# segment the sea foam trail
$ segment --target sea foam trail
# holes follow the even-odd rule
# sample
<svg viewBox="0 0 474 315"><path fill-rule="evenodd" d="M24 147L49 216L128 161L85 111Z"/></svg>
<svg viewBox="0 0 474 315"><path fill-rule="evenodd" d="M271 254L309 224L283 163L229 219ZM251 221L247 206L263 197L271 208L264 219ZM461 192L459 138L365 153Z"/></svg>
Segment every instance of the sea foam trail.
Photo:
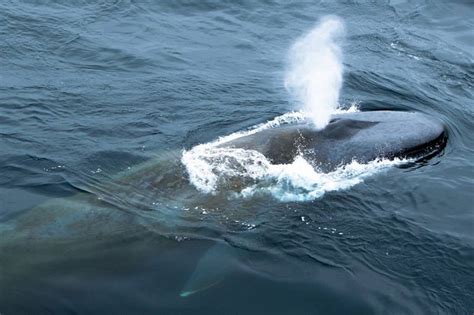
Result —
<svg viewBox="0 0 474 315"><path fill-rule="evenodd" d="M300 109L304 112L306 116L312 120L317 129L322 129L329 123L331 115L338 106L339 95L343 79L343 73L342 54L339 43L344 35L344 26L342 20L334 16L329 16L324 18L309 32L298 39L292 46L289 52L288 61L288 68L285 77L285 87L294 98Z"/></svg>

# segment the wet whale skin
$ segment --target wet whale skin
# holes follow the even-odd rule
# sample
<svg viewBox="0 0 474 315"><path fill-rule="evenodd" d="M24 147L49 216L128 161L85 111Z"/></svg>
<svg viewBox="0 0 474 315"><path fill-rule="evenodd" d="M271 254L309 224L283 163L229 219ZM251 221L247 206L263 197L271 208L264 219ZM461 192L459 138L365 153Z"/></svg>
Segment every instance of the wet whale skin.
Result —
<svg viewBox="0 0 474 315"><path fill-rule="evenodd" d="M301 123L286 125L266 130L222 144L221 147L241 148L251 150L255 150L265 155L273 164L290 164L299 153L323 170L329 171L341 165L347 164L354 160L363 163L380 158L387 158L392 159L396 157L404 158L409 157L422 158L430 156L443 148L446 142L446 134L444 124L424 114L412 112L378 111L337 114L333 116L331 122L323 130L317 130L307 121Z"/></svg>

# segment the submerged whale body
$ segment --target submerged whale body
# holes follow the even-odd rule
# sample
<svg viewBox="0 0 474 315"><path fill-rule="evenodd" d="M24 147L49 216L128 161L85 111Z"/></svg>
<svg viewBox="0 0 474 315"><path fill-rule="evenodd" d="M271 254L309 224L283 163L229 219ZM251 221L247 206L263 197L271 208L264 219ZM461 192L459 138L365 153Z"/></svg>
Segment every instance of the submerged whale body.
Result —
<svg viewBox="0 0 474 315"><path fill-rule="evenodd" d="M235 249L224 242L210 242L207 235L201 236L203 232L201 210L206 209L227 209L221 220L211 221L217 225L210 232L225 231L230 217L239 222L248 215L255 213L254 209L241 213L233 213L235 199L228 199L221 195L201 194L188 180L179 159L181 151L158 155L153 159L116 175L109 181L82 186L81 191L73 196L48 200L30 209L18 212L6 220L0 220L0 304L24 288L43 287L43 279L67 284L76 276L83 280L83 264L93 266L95 271L90 276L93 281L99 281L102 273L107 274L113 260L115 272L122 275L130 274L129 270L144 270L156 275L160 265L164 271L160 274L165 280L170 272L168 268L176 267L175 273L184 276L176 287L183 298L216 286L231 273L243 266L251 273L265 274L274 279L282 274L277 267L273 273L268 271L268 264L259 264L258 259L249 260L247 251ZM381 157L425 157L442 149L446 139L444 125L422 114L384 111L351 113L336 115L325 129L317 130L308 122L286 125L264 130L220 144L221 147L234 147L258 151L275 164L291 163L299 153L307 157L321 168L330 169L355 159L361 162L369 161ZM188 235L197 239L189 244L167 237L171 235ZM176 257L192 257L184 267L176 263ZM179 253L190 251L193 255L183 256ZM109 279L101 277L107 284Z"/></svg>
<svg viewBox="0 0 474 315"><path fill-rule="evenodd" d="M269 129L221 144L220 147L240 148L248 150L254 150L261 153L274 164L287 164L292 162L297 155L302 155L323 171L330 171L341 165L347 164L354 160L364 163L380 158L424 158L438 152L445 146L446 136L444 125L424 114L411 112L378 111L337 114L333 116L329 124L323 130L316 130L312 124L308 122L287 125Z"/></svg>

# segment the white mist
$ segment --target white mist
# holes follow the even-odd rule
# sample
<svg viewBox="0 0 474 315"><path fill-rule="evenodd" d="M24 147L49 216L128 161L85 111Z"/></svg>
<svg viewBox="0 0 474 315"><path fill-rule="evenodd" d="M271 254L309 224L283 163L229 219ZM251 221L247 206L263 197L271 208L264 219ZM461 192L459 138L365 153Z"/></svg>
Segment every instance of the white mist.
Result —
<svg viewBox="0 0 474 315"><path fill-rule="evenodd" d="M339 44L344 35L344 24L340 18L333 16L329 16L324 18L308 33L296 40L289 52L288 68L285 78L285 87L295 98L298 103L299 108L304 112L305 116L311 119L317 129L322 129L329 123L332 113L337 109L340 90L342 85L343 75L342 52Z"/></svg>

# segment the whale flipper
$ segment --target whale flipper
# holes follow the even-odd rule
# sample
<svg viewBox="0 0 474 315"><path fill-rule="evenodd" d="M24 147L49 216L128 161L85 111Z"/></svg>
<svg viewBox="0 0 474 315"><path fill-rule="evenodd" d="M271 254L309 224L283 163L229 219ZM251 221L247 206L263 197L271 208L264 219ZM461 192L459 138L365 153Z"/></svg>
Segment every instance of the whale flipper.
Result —
<svg viewBox="0 0 474 315"><path fill-rule="evenodd" d="M193 272L181 291L180 294L181 297L187 297L199 292L201 292L217 285L225 279L227 275L231 273L233 265L237 257L237 253L235 249L224 243L218 242L208 249L199 260Z"/></svg>

